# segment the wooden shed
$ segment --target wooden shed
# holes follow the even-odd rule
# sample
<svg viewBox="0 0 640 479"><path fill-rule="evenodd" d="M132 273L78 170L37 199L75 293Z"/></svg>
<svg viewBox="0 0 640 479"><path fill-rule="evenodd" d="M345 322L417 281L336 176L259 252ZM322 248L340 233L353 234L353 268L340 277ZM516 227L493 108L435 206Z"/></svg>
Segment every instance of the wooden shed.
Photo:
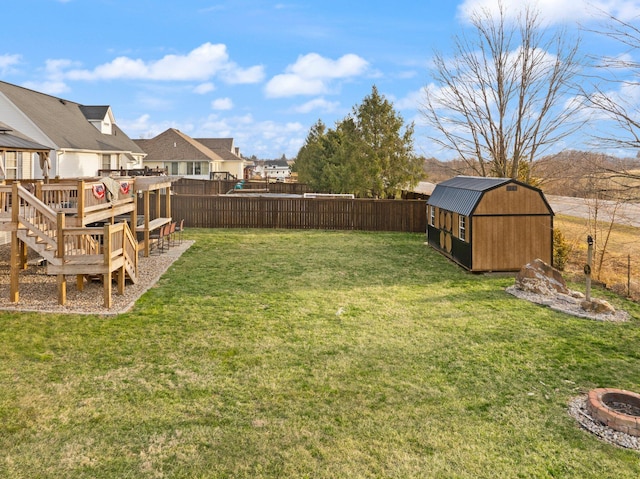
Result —
<svg viewBox="0 0 640 479"><path fill-rule="evenodd" d="M427 202L427 240L430 245L468 270L475 272L502 271L517 271L524 265L538 258L552 265L553 258L553 212L541 190L509 178L494 178L459 176L438 184Z"/></svg>

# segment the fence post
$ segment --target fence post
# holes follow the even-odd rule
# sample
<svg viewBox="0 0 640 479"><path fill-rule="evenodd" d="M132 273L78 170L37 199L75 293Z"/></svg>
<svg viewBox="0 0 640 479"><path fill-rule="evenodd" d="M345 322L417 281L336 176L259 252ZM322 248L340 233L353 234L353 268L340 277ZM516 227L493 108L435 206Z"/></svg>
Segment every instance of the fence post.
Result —
<svg viewBox="0 0 640 479"><path fill-rule="evenodd" d="M628 254L628 266L627 285L627 297L630 297L631 295L630 289L631 283L631 263L630 254Z"/></svg>

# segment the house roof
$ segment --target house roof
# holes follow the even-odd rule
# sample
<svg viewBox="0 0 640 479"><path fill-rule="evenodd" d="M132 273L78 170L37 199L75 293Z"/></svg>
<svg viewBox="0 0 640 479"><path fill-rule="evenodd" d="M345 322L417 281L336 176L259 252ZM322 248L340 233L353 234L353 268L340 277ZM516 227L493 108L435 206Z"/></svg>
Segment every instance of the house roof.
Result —
<svg viewBox="0 0 640 479"><path fill-rule="evenodd" d="M510 178L495 178L458 176L437 184L427 203L427 204L468 216L472 213L482 196L484 192L498 187L510 182L522 184Z"/></svg>
<svg viewBox="0 0 640 479"><path fill-rule="evenodd" d="M233 138L196 138L195 140L213 151L226 161L243 161L243 159L235 153L234 142Z"/></svg>
<svg viewBox="0 0 640 479"><path fill-rule="evenodd" d="M15 131L10 127L4 123L0 122L0 149L30 150L31 151L50 151L49 147L40 144L27 137L19 132Z"/></svg>
<svg viewBox="0 0 640 479"><path fill-rule="evenodd" d="M234 142L233 138L197 138L196 140L209 148L213 150L220 149L226 150L233 153L234 148L233 144Z"/></svg>
<svg viewBox="0 0 640 479"><path fill-rule="evenodd" d="M176 129L170 128L152 139L138 139L134 140L147 154L146 161L152 162L173 161L214 161L219 162L224 160L218 153L208 148L200 142L192 138Z"/></svg>
<svg viewBox="0 0 640 479"><path fill-rule="evenodd" d="M100 110L109 107L94 107L81 105L77 103L38 92L5 82L0 81L0 95L4 95L13 104L52 142L51 149L73 149L93 151L144 153L116 124L112 125L112 134L104 134L91 124L87 119L104 119L104 115L100 118L88 118L87 115L92 116L99 115Z"/></svg>
<svg viewBox="0 0 640 479"><path fill-rule="evenodd" d="M108 112L110 108L109 106L80 106L80 108L87 120L102 120L106 117Z"/></svg>

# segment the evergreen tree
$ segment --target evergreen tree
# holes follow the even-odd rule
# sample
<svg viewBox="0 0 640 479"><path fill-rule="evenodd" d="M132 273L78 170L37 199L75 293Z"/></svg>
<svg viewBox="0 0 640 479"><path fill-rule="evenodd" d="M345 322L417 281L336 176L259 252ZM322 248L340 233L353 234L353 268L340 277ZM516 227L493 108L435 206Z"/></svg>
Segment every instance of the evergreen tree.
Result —
<svg viewBox="0 0 640 479"><path fill-rule="evenodd" d="M391 103L374 86L370 96L365 97L362 104L354 107L352 114L336 124L336 128L328 130L320 120L312 127L303 146L299 152L294 167L300 181L306 183L317 192L353 193L361 197L394 197L404 188L414 186L423 176L422 160L413 153L413 123L402 131L404 124L402 117L396 113Z"/></svg>

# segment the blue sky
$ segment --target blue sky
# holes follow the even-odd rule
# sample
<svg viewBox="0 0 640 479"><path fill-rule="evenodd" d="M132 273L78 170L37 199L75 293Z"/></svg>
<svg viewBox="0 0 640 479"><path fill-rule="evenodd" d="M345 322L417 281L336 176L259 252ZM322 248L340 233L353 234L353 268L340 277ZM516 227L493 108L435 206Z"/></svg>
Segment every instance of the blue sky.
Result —
<svg viewBox="0 0 640 479"><path fill-rule="evenodd" d="M173 126L193 137L234 137L243 154L262 158L295 157L311 126L320 118L329 126L346 116L376 85L406 121L416 121L415 139L419 154L439 156L430 147L419 121L420 90L430 83L428 67L434 50L446 52L451 48L452 36L462 32L471 9L496 6L497 0L304 1L300 0L22 0L3 3L3 22L0 51L0 79L87 105L111 105L118 124L131 138L149 138ZM640 0L539 0L536 4L549 23L577 31L578 24L591 25L598 8L626 20L640 18ZM582 34L584 53L618 55L624 52L619 46L591 34ZM583 138L575 137L563 147L580 149L585 147ZM502 0L507 9L523 0Z"/></svg>

